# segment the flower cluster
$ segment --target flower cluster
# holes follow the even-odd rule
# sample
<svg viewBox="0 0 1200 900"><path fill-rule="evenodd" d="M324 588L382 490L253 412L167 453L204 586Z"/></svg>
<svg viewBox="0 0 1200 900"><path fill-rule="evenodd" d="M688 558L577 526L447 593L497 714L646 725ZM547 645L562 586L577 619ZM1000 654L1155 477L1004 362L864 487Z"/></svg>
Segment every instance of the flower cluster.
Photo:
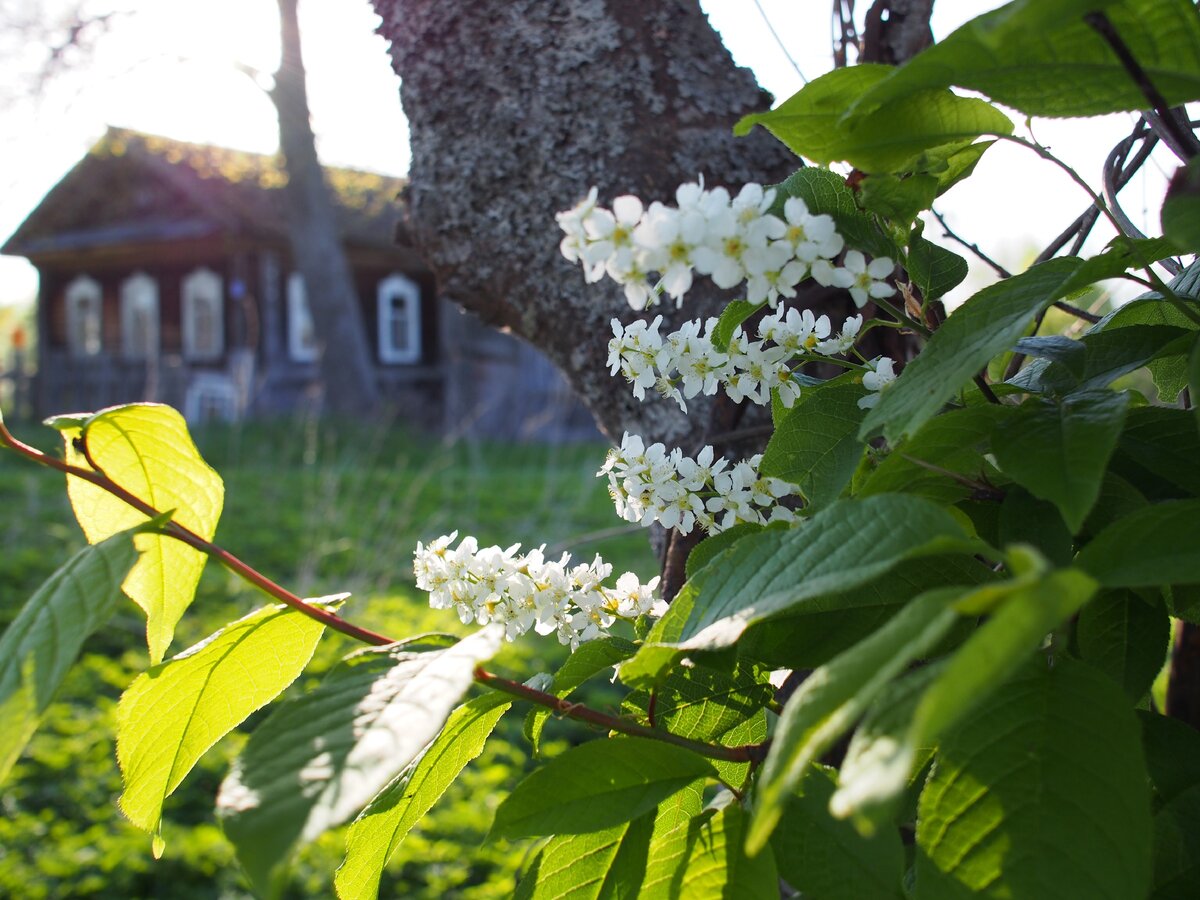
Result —
<svg viewBox="0 0 1200 900"><path fill-rule="evenodd" d="M687 535L696 525L711 533L723 531L740 522L766 524L771 521L792 521L795 517L791 510L777 503L778 499L795 492L795 486L779 479L761 476L758 470L761 454L731 466L725 458L715 460L712 446L706 447L693 460L677 448L668 453L662 443L656 443L647 448L639 436L626 433L619 448L610 451L598 475L607 475L610 489L618 514L627 521L648 525L656 522Z"/></svg>
<svg viewBox="0 0 1200 900"><path fill-rule="evenodd" d="M543 547L520 554L520 546L480 548L474 537L464 537L455 549L450 548L457 536L457 532L434 540L428 546L418 543L413 557L417 588L429 592L432 609L455 609L463 623L503 623L509 641L531 629L542 635L556 634L560 642L574 649L581 643L604 635L617 618L632 618L649 613L655 604L653 593L659 581L658 576L643 585L634 573L621 574L613 588L602 583L611 576L612 566L597 556L592 563L572 565L569 553L557 561L545 559Z"/></svg>
<svg viewBox="0 0 1200 900"><path fill-rule="evenodd" d="M776 191L747 183L734 198L723 186L705 190L702 181L679 186L674 207L655 201L646 207L639 198L629 195L616 198L610 211L597 205L597 189L593 187L585 199L573 208L556 216L564 235L559 248L568 261L580 263L589 284L607 276L623 286L630 306L639 311L649 306L662 291L679 304L692 285L695 273L709 277L719 288L728 289L745 283L746 298L753 303L775 305L780 297L795 297L797 285L810 275L822 285L848 288L860 308L870 299L893 295L895 289L882 280L893 271L892 261L881 257L868 264L859 251L848 251L843 268L831 263L842 251L845 243L830 215L812 215L801 198L786 199L782 219L768 211L775 204Z"/></svg>
<svg viewBox="0 0 1200 900"><path fill-rule="evenodd" d="M894 371L894 360L888 357L880 357L868 364L869 370L862 375L862 385L871 393L859 399L858 406L865 409L872 408L877 405L882 391L890 387L897 377Z"/></svg>
<svg viewBox="0 0 1200 900"><path fill-rule="evenodd" d="M733 401L749 400L762 406L770 401L771 390L776 390L784 407L791 408L800 393L799 383L792 378L791 361L797 357L842 354L851 349L862 326L862 315L847 318L838 334L832 336L829 316L815 317L810 310L780 309L762 319L756 331L762 340L751 340L740 327L733 332L726 351L717 350L713 337L718 320L712 317L702 326L699 320L690 321L664 338L659 331L661 315L649 323L639 319L626 327L613 318L608 361L612 375L621 374L632 384L634 397L641 400L649 387L676 401L686 413L686 400L700 394L713 395L721 384Z"/></svg>

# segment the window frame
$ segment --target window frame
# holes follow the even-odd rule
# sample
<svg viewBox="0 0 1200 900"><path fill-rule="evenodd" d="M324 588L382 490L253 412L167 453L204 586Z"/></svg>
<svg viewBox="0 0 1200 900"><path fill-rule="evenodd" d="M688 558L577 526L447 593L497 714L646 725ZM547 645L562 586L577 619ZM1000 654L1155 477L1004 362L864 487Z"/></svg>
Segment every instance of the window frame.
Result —
<svg viewBox="0 0 1200 900"><path fill-rule="evenodd" d="M225 350L224 315L224 283L220 275L211 269L199 266L181 280L181 325L183 354L185 359L198 362L217 361L223 357ZM198 330L196 321L200 302L211 306L212 312L214 345L211 349L198 346Z"/></svg>
<svg viewBox="0 0 1200 900"><path fill-rule="evenodd" d="M64 292L66 324L66 343L69 356L80 359L96 357L103 351L103 292L99 281L85 274L80 274L69 283ZM85 318L80 309L81 301L86 303L88 308Z"/></svg>
<svg viewBox="0 0 1200 900"><path fill-rule="evenodd" d="M148 273L137 271L122 281L120 289L121 348L123 359L140 361L158 358L161 348L161 309L158 282ZM133 324L138 305L144 305L146 309L147 335L142 347L135 345Z"/></svg>
<svg viewBox="0 0 1200 900"><path fill-rule="evenodd" d="M296 271L289 274L286 284L287 316L287 345L289 360L300 363L313 363L318 361L320 349L316 340L315 324L307 298L306 286L302 273ZM304 343L304 327L307 323L311 342Z"/></svg>
<svg viewBox="0 0 1200 900"><path fill-rule="evenodd" d="M421 325L421 293L419 285L411 279L399 273L393 273L379 282L377 290L377 315L378 335L377 346L380 362L390 364L412 364L420 361L422 354ZM398 347L393 342L392 324L396 314L395 299L405 300L403 315L406 321L408 339L406 346Z"/></svg>

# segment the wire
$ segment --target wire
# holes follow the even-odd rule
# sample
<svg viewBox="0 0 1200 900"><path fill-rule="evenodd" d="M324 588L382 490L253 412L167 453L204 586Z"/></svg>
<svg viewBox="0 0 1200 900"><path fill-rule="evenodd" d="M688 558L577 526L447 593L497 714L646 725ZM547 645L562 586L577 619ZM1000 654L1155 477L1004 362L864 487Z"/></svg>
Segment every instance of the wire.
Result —
<svg viewBox="0 0 1200 900"><path fill-rule="evenodd" d="M754 4L775 41L804 84L808 84L808 80L778 34L775 30L759 0L754 0Z"/></svg>

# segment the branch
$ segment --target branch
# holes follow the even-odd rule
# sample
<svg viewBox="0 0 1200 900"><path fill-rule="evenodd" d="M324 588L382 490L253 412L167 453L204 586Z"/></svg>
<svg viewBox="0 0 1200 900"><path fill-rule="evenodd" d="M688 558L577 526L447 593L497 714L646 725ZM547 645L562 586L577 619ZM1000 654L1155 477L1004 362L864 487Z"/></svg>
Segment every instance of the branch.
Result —
<svg viewBox="0 0 1200 900"><path fill-rule="evenodd" d="M509 680L477 667L473 676L479 683L546 707L564 716L627 734L651 738L683 747L708 758L741 762L761 762L765 757L769 743L734 746L707 744L606 714ZM161 532L217 559L224 566L277 600L336 631L368 644L379 646L394 643L395 639L362 627L310 604L265 576L232 554L174 521L169 521ZM5 446L37 464L86 481L104 490L150 518L156 518L164 514L110 479L95 463L87 447L86 434L77 440L79 449L92 468L73 465L43 452L18 440L0 419L0 446Z"/></svg>
<svg viewBox="0 0 1200 900"><path fill-rule="evenodd" d="M942 227L945 236L955 241L973 253L983 262L992 268L1002 278L1009 278L1013 274L981 250L977 244L968 242L953 231L941 213L931 209L932 214Z"/></svg>

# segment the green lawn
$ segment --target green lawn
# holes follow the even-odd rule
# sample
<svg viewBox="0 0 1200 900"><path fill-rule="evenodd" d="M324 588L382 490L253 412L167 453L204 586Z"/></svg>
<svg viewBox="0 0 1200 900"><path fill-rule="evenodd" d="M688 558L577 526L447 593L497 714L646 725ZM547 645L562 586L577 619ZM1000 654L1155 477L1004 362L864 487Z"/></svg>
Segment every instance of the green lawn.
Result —
<svg viewBox="0 0 1200 900"><path fill-rule="evenodd" d="M202 451L226 481L226 507L216 541L271 577L308 597L348 590L354 594L343 615L399 638L429 630L462 631L453 613L431 611L412 586L411 555L415 543L457 529L486 543L539 545L589 558L598 551L617 567L647 577L657 570L643 532L622 530L596 471L605 455L603 445L556 447L440 443L384 428L341 427L300 422L207 429L195 435ZM153 861L149 838L125 822L114 805L121 786L113 751L113 716L119 692L146 663L141 613L131 603L128 611L92 640L0 797L0 897L208 898L248 896L231 852L212 816L213 797L240 737L236 734L212 751L166 805L165 858ZM380 896L480 898L509 896L526 847L482 843L495 806L528 765L528 746L520 735L523 710L518 705L505 719L489 747L397 852ZM57 476L0 453L0 526L5 544L0 563L0 624L6 624L42 580L82 542ZM181 623L173 650L178 651L264 602L263 597L215 565L207 567L195 604ZM332 872L340 860L340 835L331 835L301 854L286 897L331 897ZM564 654L553 640L532 635L504 651L492 666L523 678L555 667ZM352 644L336 635L326 638L303 682L312 683ZM21 436L49 450L56 438L49 430L22 429ZM580 736L566 722L549 732L566 741ZM618 705L617 693L600 686L595 702Z"/></svg>

